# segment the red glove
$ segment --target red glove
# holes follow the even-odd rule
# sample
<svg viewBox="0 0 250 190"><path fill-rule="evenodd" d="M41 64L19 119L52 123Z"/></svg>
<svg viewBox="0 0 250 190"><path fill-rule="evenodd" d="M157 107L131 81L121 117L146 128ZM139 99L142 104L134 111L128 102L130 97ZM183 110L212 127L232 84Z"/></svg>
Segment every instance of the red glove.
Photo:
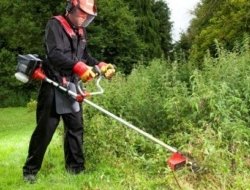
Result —
<svg viewBox="0 0 250 190"><path fill-rule="evenodd" d="M78 62L78 64L77 62L73 68L73 72L79 76L84 83L88 81L93 79L96 75L92 70L90 66L89 68L85 63L81 62Z"/></svg>

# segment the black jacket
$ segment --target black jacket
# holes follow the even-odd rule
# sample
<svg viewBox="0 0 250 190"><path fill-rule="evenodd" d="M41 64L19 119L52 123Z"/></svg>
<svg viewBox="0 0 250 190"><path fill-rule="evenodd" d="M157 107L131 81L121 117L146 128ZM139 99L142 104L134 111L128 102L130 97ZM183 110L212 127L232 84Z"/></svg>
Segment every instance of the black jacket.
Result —
<svg viewBox="0 0 250 190"><path fill-rule="evenodd" d="M59 21L53 18L48 21L46 28L45 35L45 47L47 56L45 61L43 65L43 68L48 77L58 80L58 75L63 76L70 77L74 77L72 70L74 66L78 61L84 61L87 65L92 66L97 65L99 62L88 53L87 48L87 44L86 31L84 28L84 33L82 37L77 34L78 30L71 25L77 35L73 39L68 35Z"/></svg>

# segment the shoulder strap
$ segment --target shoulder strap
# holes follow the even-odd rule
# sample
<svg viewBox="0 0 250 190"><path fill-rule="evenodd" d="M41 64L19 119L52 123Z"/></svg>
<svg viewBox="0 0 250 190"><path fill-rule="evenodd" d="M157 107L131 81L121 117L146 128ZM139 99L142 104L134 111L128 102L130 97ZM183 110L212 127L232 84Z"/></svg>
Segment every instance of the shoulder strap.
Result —
<svg viewBox="0 0 250 190"><path fill-rule="evenodd" d="M52 17L59 21L62 26L67 34L72 38L74 38L76 35L74 31L68 22L63 16L59 15L60 16L56 16Z"/></svg>
<svg viewBox="0 0 250 190"><path fill-rule="evenodd" d="M77 51L82 51L82 49L78 48L79 42L80 38L82 41L84 39L85 35L85 30L84 28L80 28L79 27L77 35L69 23L63 16L59 15L60 16L54 16L53 18L59 21L61 25L64 29L64 30L68 35L71 39L70 41L71 45L72 53L75 59L78 60L77 56L79 52ZM77 36L81 37L78 39Z"/></svg>
<svg viewBox="0 0 250 190"><path fill-rule="evenodd" d="M76 55L77 45L77 36L75 32L72 27L71 27L69 23L63 16L59 15L60 16L54 16L53 18L59 21L64 30L68 35L71 39L70 41L72 53L74 56L74 57L78 56Z"/></svg>

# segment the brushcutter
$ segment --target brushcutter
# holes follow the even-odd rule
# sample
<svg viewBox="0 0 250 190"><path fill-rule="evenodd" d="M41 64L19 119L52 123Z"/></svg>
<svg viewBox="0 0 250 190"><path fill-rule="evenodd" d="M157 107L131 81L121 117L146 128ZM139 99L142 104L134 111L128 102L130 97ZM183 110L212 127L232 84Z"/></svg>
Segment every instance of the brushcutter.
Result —
<svg viewBox="0 0 250 190"><path fill-rule="evenodd" d="M96 81L96 85L98 90L97 92L90 92L92 93L87 92L80 80L78 84L78 89L79 93L74 92L70 90L56 82L48 78L44 73L41 67L42 62L43 61L36 56L31 54L27 55L18 55L18 61L17 70L15 76L20 82L26 83L32 80L39 80L44 81L51 84L56 88L64 92L68 95L72 97L78 102L83 102L91 106L110 117L121 123L127 127L135 131L141 135L161 146L172 153L171 157L167 161L168 166L174 171L186 165L193 167L193 163L184 155L175 148L154 137L150 134L142 130L121 118L115 115L107 110L92 102L86 99L87 97L91 96L100 95L104 93L104 89L100 86L100 82L103 77L99 71L97 67L95 71L99 72L99 76Z"/></svg>

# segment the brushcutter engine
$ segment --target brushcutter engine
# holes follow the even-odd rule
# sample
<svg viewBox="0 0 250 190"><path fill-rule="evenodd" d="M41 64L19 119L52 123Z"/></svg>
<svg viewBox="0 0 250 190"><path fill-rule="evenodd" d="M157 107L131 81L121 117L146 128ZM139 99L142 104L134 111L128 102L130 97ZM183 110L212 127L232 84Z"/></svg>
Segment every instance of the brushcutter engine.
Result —
<svg viewBox="0 0 250 190"><path fill-rule="evenodd" d="M101 73L98 67L98 66L92 68L93 72L95 72L99 77L96 81L96 86L98 90L99 91L89 93L85 90L84 86L81 80L79 81L77 86L79 93L79 94L68 89L68 88L61 85L57 82L50 79L45 75L41 67L42 63L42 60L37 57L38 56L31 54L27 54L29 55L19 55L18 58L18 64L17 66L15 75L16 79L24 83L27 83L32 80L37 80L44 81L50 84L56 88L72 97L77 101L79 102L83 102L86 97L90 96L99 95L104 93L104 91L100 85L101 84L99 84L102 78Z"/></svg>
<svg viewBox="0 0 250 190"><path fill-rule="evenodd" d="M37 69L41 66L42 60L37 57L38 56L31 54L27 54L29 55L19 55L18 58L18 64L16 70L15 76L17 80L21 81L22 83L26 83L33 79L34 74L36 70Z"/></svg>

